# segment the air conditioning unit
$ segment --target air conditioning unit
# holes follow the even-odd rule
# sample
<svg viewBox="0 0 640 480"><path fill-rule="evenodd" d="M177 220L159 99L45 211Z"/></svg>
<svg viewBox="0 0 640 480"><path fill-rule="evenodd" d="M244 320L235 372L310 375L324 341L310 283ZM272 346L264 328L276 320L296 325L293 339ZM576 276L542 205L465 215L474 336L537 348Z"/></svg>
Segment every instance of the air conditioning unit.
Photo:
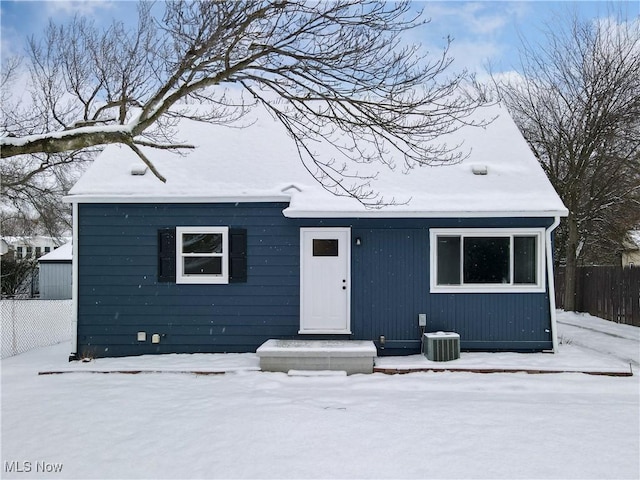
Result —
<svg viewBox="0 0 640 480"><path fill-rule="evenodd" d="M460 335L453 332L443 332L424 333L425 354L430 361L436 361L438 362L454 360L460 358Z"/></svg>

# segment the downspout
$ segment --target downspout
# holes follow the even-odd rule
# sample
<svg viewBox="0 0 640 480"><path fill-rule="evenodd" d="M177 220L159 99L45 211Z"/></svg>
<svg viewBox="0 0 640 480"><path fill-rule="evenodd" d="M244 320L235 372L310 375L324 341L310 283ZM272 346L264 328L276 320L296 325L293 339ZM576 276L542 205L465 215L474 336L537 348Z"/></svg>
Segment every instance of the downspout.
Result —
<svg viewBox="0 0 640 480"><path fill-rule="evenodd" d="M552 349L554 353L558 353L558 341L557 330L556 313L555 290L555 282L553 272L553 262L552 241L551 236L553 231L557 228L560 223L560 217L556 216L551 226L546 229L546 248L547 270L548 285L549 297L550 315L552 339Z"/></svg>
<svg viewBox="0 0 640 480"><path fill-rule="evenodd" d="M78 202L76 201L72 203L72 310L71 333L72 346L73 350L70 354L69 361L79 360L78 353L77 335L78 319L78 292L79 288L78 281L79 277L78 272L79 259L78 254L79 249L78 242Z"/></svg>

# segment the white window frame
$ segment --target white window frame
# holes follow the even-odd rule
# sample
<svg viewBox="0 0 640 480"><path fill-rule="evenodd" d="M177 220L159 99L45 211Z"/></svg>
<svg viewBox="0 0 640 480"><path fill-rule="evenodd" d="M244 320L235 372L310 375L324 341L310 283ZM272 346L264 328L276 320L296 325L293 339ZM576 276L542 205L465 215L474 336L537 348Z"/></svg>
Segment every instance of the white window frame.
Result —
<svg viewBox="0 0 640 480"><path fill-rule="evenodd" d="M489 229L471 228L436 228L430 230L430 293L542 293L546 291L545 259L545 228L493 228ZM464 257L463 250L465 242L461 241L461 258L460 273L461 285L437 285L437 239L441 236L460 236L461 240L465 237L510 237L510 284L464 284ZM514 284L513 239L518 236L531 236L536 237L536 284Z"/></svg>
<svg viewBox="0 0 640 480"><path fill-rule="evenodd" d="M176 284L229 284L229 243L228 241L229 227L214 226L208 227L176 227ZM183 234L222 234L222 253L215 253L205 254L201 253L195 254L188 254L183 253ZM183 268L184 263L183 259L190 256L195 256L200 257L205 256L218 257L222 257L222 273L218 275L194 274L185 274Z"/></svg>

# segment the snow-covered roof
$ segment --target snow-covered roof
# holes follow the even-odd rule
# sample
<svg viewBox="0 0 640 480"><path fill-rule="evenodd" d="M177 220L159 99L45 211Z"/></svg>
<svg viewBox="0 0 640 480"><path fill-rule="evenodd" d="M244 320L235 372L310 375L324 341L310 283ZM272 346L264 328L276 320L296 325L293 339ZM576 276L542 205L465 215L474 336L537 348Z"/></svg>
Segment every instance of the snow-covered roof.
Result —
<svg viewBox="0 0 640 480"><path fill-rule="evenodd" d="M627 238L625 242L625 248L632 250L636 250L640 249L640 230L631 230L627 232Z"/></svg>
<svg viewBox="0 0 640 480"><path fill-rule="evenodd" d="M396 204L374 209L366 207L353 198L335 196L320 185L300 161L297 147L280 124L258 107L238 122L247 128L232 128L182 120L179 126L178 140L194 144L197 148L177 154L167 150L142 148L167 181L163 184L149 171L143 174L142 162L127 146L109 145L71 190L67 199L72 202L209 202L286 201L290 205L282 212L289 217L390 217L549 216L566 215L567 211L505 108L495 105L476 110L475 119L497 117L486 127L466 126L438 140L451 146L462 143L462 151L470 155L459 164L438 167L420 166L405 172L403 158L398 158L395 170L381 164L362 164L348 165L352 172L378 174L369 186L387 201L393 199ZM336 156L334 150L321 141L311 147L327 160ZM336 157L336 164L341 165L344 160Z"/></svg>
<svg viewBox="0 0 640 480"><path fill-rule="evenodd" d="M3 236L2 239L7 245L12 247L23 246L41 247L50 246L56 247L54 246L60 245L61 241L65 239L65 237L56 237L37 235L27 235L23 236Z"/></svg>
<svg viewBox="0 0 640 480"><path fill-rule="evenodd" d="M68 242L47 254L40 257L38 262L53 262L72 261L72 243Z"/></svg>

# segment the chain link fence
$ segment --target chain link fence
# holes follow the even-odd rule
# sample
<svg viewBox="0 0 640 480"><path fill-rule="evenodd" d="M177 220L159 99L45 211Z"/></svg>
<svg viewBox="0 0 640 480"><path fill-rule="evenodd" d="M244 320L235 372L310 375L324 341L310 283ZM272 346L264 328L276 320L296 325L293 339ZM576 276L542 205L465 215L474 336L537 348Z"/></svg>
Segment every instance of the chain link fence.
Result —
<svg viewBox="0 0 640 480"><path fill-rule="evenodd" d="M1 299L0 304L1 332L1 358L7 358L30 350L39 347L51 345L71 339L71 333L73 305L71 300L27 300Z"/></svg>

